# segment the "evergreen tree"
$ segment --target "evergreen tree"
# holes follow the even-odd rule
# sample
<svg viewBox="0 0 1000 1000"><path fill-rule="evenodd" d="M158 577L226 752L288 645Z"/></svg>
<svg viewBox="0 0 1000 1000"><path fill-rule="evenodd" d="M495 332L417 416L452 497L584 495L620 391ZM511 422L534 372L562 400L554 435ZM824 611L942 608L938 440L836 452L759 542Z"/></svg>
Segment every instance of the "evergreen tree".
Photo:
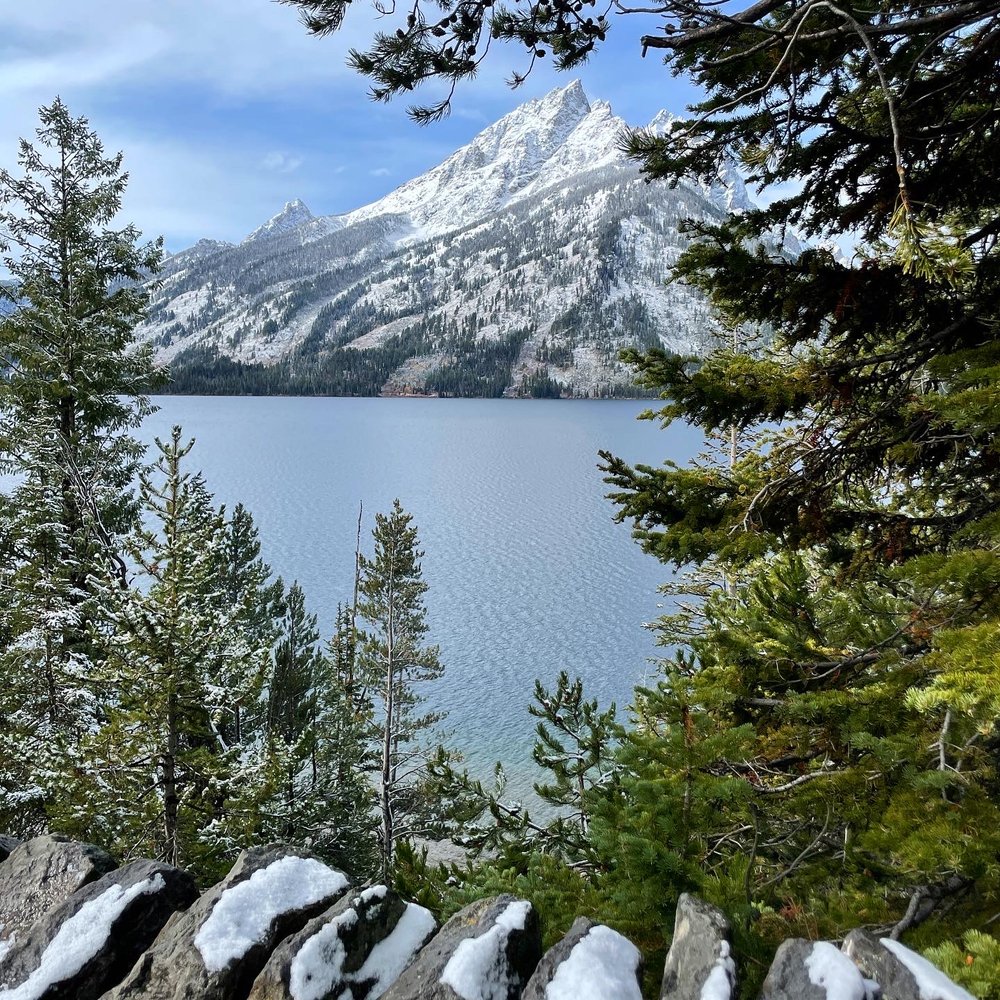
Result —
<svg viewBox="0 0 1000 1000"><path fill-rule="evenodd" d="M318 738L320 698L319 690L321 654L318 647L319 633L315 615L307 613L303 591L294 581L283 600L283 613L281 633L273 654L273 662L267 695L267 731L276 770L277 788L276 804L271 807L271 822L276 823L275 838L287 842L300 842L307 834L304 829L314 819L315 805L313 798L320 784Z"/></svg>
<svg viewBox="0 0 1000 1000"><path fill-rule="evenodd" d="M428 629L423 596L429 587L422 577L416 526L397 498L389 514L377 514L373 531L374 554L360 559L358 616L365 626L357 652L358 671L376 698L380 759L377 775L379 827L380 878L387 883L392 879L396 843L431 831L438 808L420 788L427 779L432 748L422 741L442 717L439 713L418 711L424 699L418 685L438 679L443 673L437 647L423 645Z"/></svg>
<svg viewBox="0 0 1000 1000"><path fill-rule="evenodd" d="M0 651L0 713L2 717L3 799L0 810L7 828L28 832L43 828L45 807L60 799L76 742L95 720L87 680L101 652L93 646L92 627L103 615L92 580L106 577L109 567L121 582L125 574L121 538L133 525L137 508L131 486L143 449L130 434L150 408L144 394L155 381L150 350L134 345L132 330L144 314L148 293L137 284L159 268L161 243L140 245L136 228L111 229L126 183L121 154L109 158L85 119L74 119L59 99L41 110L36 146L22 140L18 155L23 177L0 169L0 259L15 280L0 284L0 296L16 307L0 319L0 471L17 477L11 493L0 505L4 643Z"/></svg>
<svg viewBox="0 0 1000 1000"><path fill-rule="evenodd" d="M86 776L75 812L63 825L94 831L121 856L152 856L189 867L209 877L254 837L267 762L260 741L231 742L223 733L233 699L246 704L260 698L268 650L242 627L250 614L242 603L260 598L257 588L242 593L236 606L227 602L227 532L223 514L214 507L201 477L184 470L183 462L194 442L183 444L178 426L167 443L156 440L159 455L154 474L141 477L141 498L146 524L134 533L129 554L140 575L131 588L109 590L113 628L105 639L108 656L97 680L107 699L104 724L83 742Z"/></svg>

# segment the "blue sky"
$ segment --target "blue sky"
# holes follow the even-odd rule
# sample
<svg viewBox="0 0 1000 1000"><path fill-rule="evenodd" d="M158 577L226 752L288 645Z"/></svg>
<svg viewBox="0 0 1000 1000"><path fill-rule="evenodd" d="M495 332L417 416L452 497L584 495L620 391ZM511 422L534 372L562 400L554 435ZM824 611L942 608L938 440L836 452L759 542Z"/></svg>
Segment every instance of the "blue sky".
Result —
<svg viewBox="0 0 1000 1000"><path fill-rule="evenodd" d="M149 236L164 235L168 249L179 250L202 236L237 241L295 197L302 198L317 215L344 212L374 200L440 161L490 123L523 102L579 77L591 99L605 99L630 124L646 123L661 107L679 114L695 94L688 85L671 77L655 52L640 60L638 38L654 24L650 18L618 17L603 49L571 77L540 63L523 87L513 92L504 84L512 69L524 68L523 54L509 47L491 52L478 77L459 89L451 118L429 127L414 126L405 115L406 101L375 105L366 97L367 82L345 67L346 50L365 45L377 23L369 8L358 2L340 34L323 39L308 37L294 10L268 0L28 0L17 4L7 0L0 17L0 164L13 170L18 136L32 136L38 107L59 94L75 115L86 115L111 150L123 149L131 179L124 214ZM434 92L426 91L416 98L430 100Z"/></svg>

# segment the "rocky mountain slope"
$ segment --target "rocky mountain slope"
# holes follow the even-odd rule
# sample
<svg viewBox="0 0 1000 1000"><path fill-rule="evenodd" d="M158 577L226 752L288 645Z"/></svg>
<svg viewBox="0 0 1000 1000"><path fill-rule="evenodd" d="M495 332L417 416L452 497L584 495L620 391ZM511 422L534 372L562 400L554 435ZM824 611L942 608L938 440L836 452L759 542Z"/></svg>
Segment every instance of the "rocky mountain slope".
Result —
<svg viewBox="0 0 1000 1000"><path fill-rule="evenodd" d="M711 186L691 181L672 190L664 184L647 184L617 147L624 124L605 102L590 101L576 81L508 114L432 170L408 182L379 201L341 216L317 218L297 200L236 245L205 240L169 258L147 322L138 333L155 345L159 359L170 364L178 391L363 394L417 392L478 396L515 395L599 396L631 393L629 373L616 360L621 347L659 345L684 354L703 351L713 329L707 306L695 291L669 282L670 270L686 243L677 228L685 217L714 218L750 204L736 169L726 169ZM660 129L670 119L661 112L649 126Z"/></svg>

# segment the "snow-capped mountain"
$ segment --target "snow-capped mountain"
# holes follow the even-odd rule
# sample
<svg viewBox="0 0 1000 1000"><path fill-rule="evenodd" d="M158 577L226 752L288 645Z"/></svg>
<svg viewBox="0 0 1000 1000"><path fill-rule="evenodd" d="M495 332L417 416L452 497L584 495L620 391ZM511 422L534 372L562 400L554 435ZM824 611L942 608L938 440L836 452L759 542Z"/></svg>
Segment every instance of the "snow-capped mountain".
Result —
<svg viewBox="0 0 1000 1000"><path fill-rule="evenodd" d="M155 344L160 359L171 364L179 388L195 391L368 393L414 391L469 395L546 394L602 395L627 392L631 378L616 359L622 346L659 346L686 353L703 351L714 327L700 294L669 281L671 267L686 244L677 227L687 217L711 219L749 207L749 198L735 165L724 167L710 183L647 184L618 147L624 124L604 101L590 102L578 81L514 109L440 164L379 200L345 215L317 218L297 199L235 246L207 240L168 258L142 337ZM672 120L661 112L648 127L667 128Z"/></svg>
<svg viewBox="0 0 1000 1000"><path fill-rule="evenodd" d="M305 204L298 198L290 202L286 203L282 211L270 219L247 236L243 242L247 243L289 231L299 227L313 220L314 216Z"/></svg>

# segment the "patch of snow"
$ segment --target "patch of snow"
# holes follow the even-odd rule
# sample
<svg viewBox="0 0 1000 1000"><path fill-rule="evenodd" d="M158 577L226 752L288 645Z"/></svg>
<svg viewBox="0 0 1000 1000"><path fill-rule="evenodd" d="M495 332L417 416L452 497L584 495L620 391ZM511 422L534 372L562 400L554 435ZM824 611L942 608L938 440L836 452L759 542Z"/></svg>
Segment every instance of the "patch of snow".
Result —
<svg viewBox="0 0 1000 1000"><path fill-rule="evenodd" d="M813 944L811 952L805 963L810 981L825 990L827 1000L869 1000L871 994L865 980L855 964L830 942L818 941Z"/></svg>
<svg viewBox="0 0 1000 1000"><path fill-rule="evenodd" d="M955 983L927 959L893 939L883 938L879 943L895 956L912 974L916 982L921 1000L975 1000L974 996Z"/></svg>
<svg viewBox="0 0 1000 1000"><path fill-rule="evenodd" d="M573 948L568 956L558 967L545 992L546 1000L604 1000L611 996L618 1000L642 1000L637 978L637 971L640 960L639 950L625 937L606 926L599 925L592 928Z"/></svg>
<svg viewBox="0 0 1000 1000"><path fill-rule="evenodd" d="M340 892L349 884L346 876L315 859L286 856L255 872L247 879L224 891L196 935L194 941L208 970L214 972L219 971L240 958L255 944L264 940L273 920L283 913L315 904Z"/></svg>
<svg viewBox="0 0 1000 1000"><path fill-rule="evenodd" d="M415 904L408 904L398 922L388 936L374 946L359 970L348 973L343 969L346 953L341 934L356 924L359 918L357 910L352 906L327 923L303 944L291 963L288 987L293 1000L321 1000L339 984L374 981L368 995L369 1000L377 1000L395 981L434 928L435 922L431 912ZM388 890L385 886L374 886L361 893L360 899L365 902L384 899ZM344 996L351 997L350 990Z"/></svg>
<svg viewBox="0 0 1000 1000"><path fill-rule="evenodd" d="M478 937L462 940L444 968L440 977L441 983L451 986L462 1000L505 1000L508 994L507 976L509 972L506 953L507 940L512 931L523 929L531 904L526 901L515 901L507 906L488 930Z"/></svg>
<svg viewBox="0 0 1000 1000"><path fill-rule="evenodd" d="M11 937L4 939L0 939L0 961L2 961L14 944L16 935L11 935ZM2 931L4 925L0 925L0 931Z"/></svg>
<svg viewBox="0 0 1000 1000"><path fill-rule="evenodd" d="M320 1000L344 979L343 968L346 952L340 936L342 930L347 930L357 922L358 914L352 907L331 920L305 942L293 959L290 970L289 989L293 1000Z"/></svg>
<svg viewBox="0 0 1000 1000"><path fill-rule="evenodd" d="M75 914L64 922L43 952L38 968L20 985L0 990L0 1000L37 1000L53 986L74 976L97 955L108 939L113 923L118 919L131 901L141 895L153 893L163 889L165 885L162 875L156 874L125 889L118 885L113 885L95 898L83 904Z"/></svg>
<svg viewBox="0 0 1000 1000"><path fill-rule="evenodd" d="M416 904L408 903L397 924L389 935L375 945L361 968L350 977L355 981L375 980L367 1000L376 1000L397 980L418 950L435 929L435 920L430 911Z"/></svg>
<svg viewBox="0 0 1000 1000"><path fill-rule="evenodd" d="M724 940L720 944L719 954L713 967L700 992L700 1000L731 1000L736 978L736 966L731 954L729 942Z"/></svg>

